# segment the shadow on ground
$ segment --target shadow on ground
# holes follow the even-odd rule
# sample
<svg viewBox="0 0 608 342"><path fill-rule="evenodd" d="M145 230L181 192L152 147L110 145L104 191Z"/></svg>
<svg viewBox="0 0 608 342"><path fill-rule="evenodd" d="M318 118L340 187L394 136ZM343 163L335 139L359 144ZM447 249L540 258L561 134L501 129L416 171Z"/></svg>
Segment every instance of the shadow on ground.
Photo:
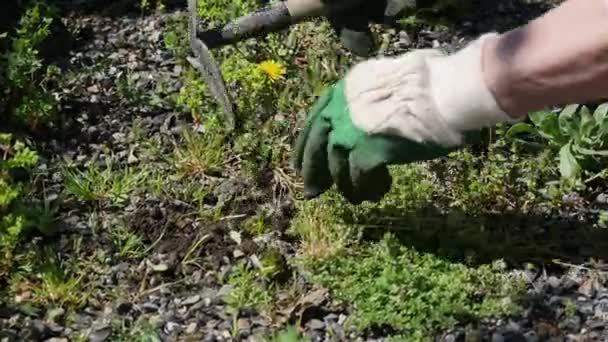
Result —
<svg viewBox="0 0 608 342"><path fill-rule="evenodd" d="M367 217L391 218L378 222L356 222L363 230L363 239L368 240L378 240L386 233L392 233L406 246L410 246L421 252L432 253L456 262L465 262L473 265L486 264L502 258L510 267L520 267L527 263L550 266L555 260L580 265L592 259L599 260L608 258L608 230L592 226L592 224L573 221L562 218L549 218L541 216L514 214L501 214L471 217L455 210L443 215L433 210L427 210L394 217L395 210L384 212L380 211L371 213Z"/></svg>

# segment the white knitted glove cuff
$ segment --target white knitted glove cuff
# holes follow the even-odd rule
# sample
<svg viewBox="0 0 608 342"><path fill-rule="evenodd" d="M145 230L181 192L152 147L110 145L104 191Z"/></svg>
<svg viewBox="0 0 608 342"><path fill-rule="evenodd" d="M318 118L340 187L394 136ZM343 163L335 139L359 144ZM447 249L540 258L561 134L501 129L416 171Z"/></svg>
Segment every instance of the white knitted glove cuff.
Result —
<svg viewBox="0 0 608 342"><path fill-rule="evenodd" d="M456 53L447 57L429 58L427 62L429 73L429 82L431 95L437 110L451 129L461 132L489 127L502 122L512 122L517 121L501 110L494 97L487 87L483 78L482 65L482 47L485 40L494 37L496 33L489 33L480 37Z"/></svg>
<svg viewBox="0 0 608 342"><path fill-rule="evenodd" d="M345 77L345 94L354 125L371 134L385 134L401 136L419 142L433 142L448 146L462 145L464 131L478 129L498 123L512 120L498 106L483 80L481 61L481 47L484 39L493 35L488 33L453 55L446 56L438 50L427 49L414 51L395 58L380 58L363 62L353 67Z"/></svg>

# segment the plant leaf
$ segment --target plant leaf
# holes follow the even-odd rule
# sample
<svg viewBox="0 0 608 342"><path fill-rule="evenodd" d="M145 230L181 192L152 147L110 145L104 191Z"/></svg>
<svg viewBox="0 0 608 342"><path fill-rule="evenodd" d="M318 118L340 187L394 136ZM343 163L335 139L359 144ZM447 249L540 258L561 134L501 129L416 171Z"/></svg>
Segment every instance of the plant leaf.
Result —
<svg viewBox="0 0 608 342"><path fill-rule="evenodd" d="M522 133L531 133L535 132L534 126L530 124L522 122L520 122L513 125L507 130L506 135L509 138L511 138L515 135Z"/></svg>
<svg viewBox="0 0 608 342"><path fill-rule="evenodd" d="M580 113L580 119L581 121L580 126L579 137L589 137L596 126L596 122L589 109L587 106L582 106Z"/></svg>
<svg viewBox="0 0 608 342"><path fill-rule="evenodd" d="M560 149L559 155L560 163L559 167L562 177L569 178L573 178L578 175L580 170L580 166L575 158L572 153L571 148L571 142L569 142Z"/></svg>
<svg viewBox="0 0 608 342"><path fill-rule="evenodd" d="M538 111L534 112L528 114L529 117L533 124L539 127L542 125L542 121L544 120L546 116L555 115L554 113L547 111Z"/></svg>
<svg viewBox="0 0 608 342"><path fill-rule="evenodd" d="M597 124L599 124L604 121L608 114L608 103L601 103L596 109L593 115L595 120Z"/></svg>
<svg viewBox="0 0 608 342"><path fill-rule="evenodd" d="M587 155L604 156L608 156L608 150L598 150L590 149L578 146L575 147L576 151L582 154Z"/></svg>
<svg viewBox="0 0 608 342"><path fill-rule="evenodd" d="M572 104L567 106L563 109L559 115L559 128L561 133L566 136L577 139L579 135L580 126L579 122L575 116L576 112L580 105L576 104Z"/></svg>

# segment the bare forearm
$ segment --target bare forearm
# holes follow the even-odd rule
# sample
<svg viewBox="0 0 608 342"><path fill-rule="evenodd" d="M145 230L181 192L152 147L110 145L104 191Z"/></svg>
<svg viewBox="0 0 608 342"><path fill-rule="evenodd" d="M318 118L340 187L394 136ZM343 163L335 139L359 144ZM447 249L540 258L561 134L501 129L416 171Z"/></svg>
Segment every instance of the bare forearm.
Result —
<svg viewBox="0 0 608 342"><path fill-rule="evenodd" d="M500 106L510 115L522 117L533 111L547 106L598 100L608 97L608 0L567 0L559 6L525 25L501 35L495 40L491 41L484 47L483 64L485 79Z"/></svg>

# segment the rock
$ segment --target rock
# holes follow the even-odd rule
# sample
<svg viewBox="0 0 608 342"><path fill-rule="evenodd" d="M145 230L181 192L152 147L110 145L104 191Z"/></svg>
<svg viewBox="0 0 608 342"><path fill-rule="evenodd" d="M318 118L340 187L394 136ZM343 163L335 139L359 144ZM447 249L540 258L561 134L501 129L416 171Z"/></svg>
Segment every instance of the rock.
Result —
<svg viewBox="0 0 608 342"><path fill-rule="evenodd" d="M524 335L526 342L537 342L539 341L539 337L537 335L535 331L529 331L530 332L526 332Z"/></svg>
<svg viewBox="0 0 608 342"><path fill-rule="evenodd" d="M170 321L165 323L164 331L169 335L171 335L181 330L181 325L175 322L172 322Z"/></svg>
<svg viewBox="0 0 608 342"><path fill-rule="evenodd" d="M49 322L55 322L55 323L65 314L65 310L62 308L56 308L48 311L46 315L46 320Z"/></svg>
<svg viewBox="0 0 608 342"><path fill-rule="evenodd" d="M506 340L504 336L500 333L496 332L495 331L492 335L491 341L494 342L506 342Z"/></svg>
<svg viewBox="0 0 608 342"><path fill-rule="evenodd" d="M566 319L559 324L560 329L565 330L567 330L573 332L579 332L581 327L581 320L580 316L576 315L573 315L575 316Z"/></svg>
<svg viewBox="0 0 608 342"><path fill-rule="evenodd" d="M599 319L603 321L608 321L608 299L602 299L595 305L594 310L594 316Z"/></svg>
<svg viewBox="0 0 608 342"><path fill-rule="evenodd" d="M559 288L561 283L560 279L555 276L550 276L546 281L549 286L554 289L558 289Z"/></svg>
<svg viewBox="0 0 608 342"><path fill-rule="evenodd" d="M321 330L325 329L325 323L322 321L318 319L314 319L315 318L312 319L306 323L306 326L311 330Z"/></svg>
<svg viewBox="0 0 608 342"><path fill-rule="evenodd" d="M237 322L238 329L241 333L243 332L247 332L248 334L251 329L251 324L249 320L248 319L240 318Z"/></svg>
<svg viewBox="0 0 608 342"><path fill-rule="evenodd" d="M103 342L107 340L110 336L112 332L112 330L110 326L106 324L100 324L94 327L93 327L91 332L89 335L89 341L92 342Z"/></svg>
<svg viewBox="0 0 608 342"><path fill-rule="evenodd" d="M215 297L220 299L223 298L229 294L232 290L232 286L228 284L225 285L224 285L220 288L219 292L217 292Z"/></svg>
<svg viewBox="0 0 608 342"><path fill-rule="evenodd" d="M601 193L595 198L594 202L597 204L608 204L608 194L604 193Z"/></svg>
<svg viewBox="0 0 608 342"><path fill-rule="evenodd" d="M156 304L148 302L142 304L141 309L145 312L149 313L156 312L160 309L159 308Z"/></svg>
<svg viewBox="0 0 608 342"><path fill-rule="evenodd" d="M198 328L198 324L195 322L191 322L186 328L185 332L190 335L195 333L196 332Z"/></svg>
<svg viewBox="0 0 608 342"><path fill-rule="evenodd" d="M201 300L201 296L199 295L194 295L185 299L181 304L187 306L189 306L195 304Z"/></svg>
<svg viewBox="0 0 608 342"><path fill-rule="evenodd" d="M158 272L160 273L165 272L169 270L169 265L165 263L159 263L161 264L152 265L151 267L154 272Z"/></svg>
<svg viewBox="0 0 608 342"><path fill-rule="evenodd" d="M594 312L594 308L593 303L592 303L588 301L578 301L577 305L577 309L579 313L585 317L593 316Z"/></svg>

